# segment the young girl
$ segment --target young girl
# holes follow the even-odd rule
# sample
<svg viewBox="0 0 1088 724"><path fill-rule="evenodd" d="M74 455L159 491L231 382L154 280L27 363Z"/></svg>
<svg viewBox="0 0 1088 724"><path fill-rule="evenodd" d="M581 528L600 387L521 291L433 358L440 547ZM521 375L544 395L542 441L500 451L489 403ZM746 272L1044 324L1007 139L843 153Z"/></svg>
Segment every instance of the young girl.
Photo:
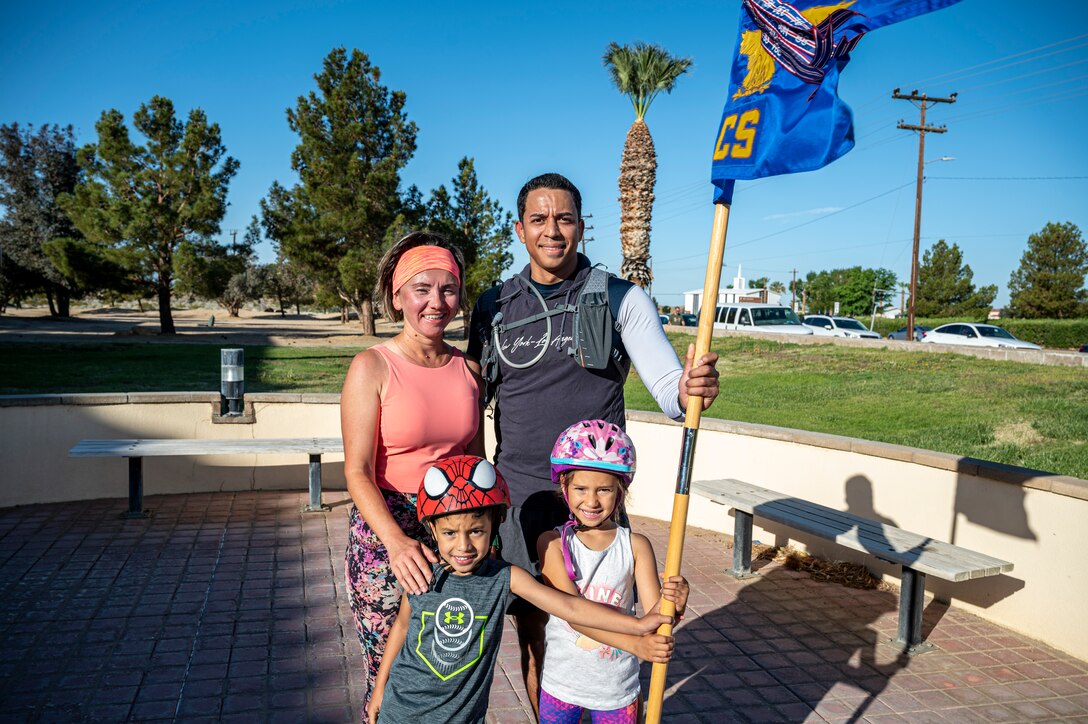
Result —
<svg viewBox="0 0 1088 724"><path fill-rule="evenodd" d="M635 588L647 612L659 612L661 597L674 602L678 618L685 610L689 584L680 576L673 576L660 587L653 549L647 538L616 524L615 517L635 472L635 451L630 437L616 425L602 420L585 420L572 425L559 436L551 455L551 477L558 485L572 517L564 527L542 534L537 544L544 580L558 590L580 594L590 600L608 604L627 614L633 614ZM639 721L639 658L650 660L644 640L581 627L551 618L546 627L546 654L542 672L539 716L541 724L578 724L584 710L591 710L593 723L624 724Z"/></svg>
<svg viewBox="0 0 1088 724"><path fill-rule="evenodd" d="M427 470L417 498L417 517L433 533L441 563L434 564L429 588L423 594L404 594L382 659L367 712L369 722L484 722L495 661L500 642L507 599L510 591L551 614L581 624L648 639L656 661L668 661L673 639L652 633L669 618L653 612L639 619L550 588L536 581L528 571L491 558L492 544L510 501L505 481L488 461L470 454L444 459Z"/></svg>

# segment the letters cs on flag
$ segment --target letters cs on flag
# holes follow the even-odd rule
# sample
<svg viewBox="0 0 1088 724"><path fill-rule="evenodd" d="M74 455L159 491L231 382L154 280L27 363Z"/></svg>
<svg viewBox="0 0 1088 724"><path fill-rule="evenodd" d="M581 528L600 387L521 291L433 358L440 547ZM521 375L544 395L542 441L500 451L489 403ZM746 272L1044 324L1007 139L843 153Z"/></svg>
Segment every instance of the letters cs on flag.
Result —
<svg viewBox="0 0 1088 724"><path fill-rule="evenodd" d="M757 178L819 169L848 152L854 145L851 109L837 97L838 76L849 60L849 54L868 31L954 4L960 0L821 0L742 0L738 39L731 70L727 98L715 141L712 169L716 203L731 203L734 180Z"/></svg>

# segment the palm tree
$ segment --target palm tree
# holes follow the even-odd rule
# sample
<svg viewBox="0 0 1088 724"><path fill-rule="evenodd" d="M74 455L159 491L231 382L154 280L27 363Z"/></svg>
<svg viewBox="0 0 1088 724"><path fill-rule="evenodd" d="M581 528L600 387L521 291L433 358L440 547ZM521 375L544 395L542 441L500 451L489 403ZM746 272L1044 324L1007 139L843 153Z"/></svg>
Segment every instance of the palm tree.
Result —
<svg viewBox="0 0 1088 724"><path fill-rule="evenodd" d="M675 58L658 45L638 43L630 47L611 42L603 56L603 61L617 89L630 98L635 110L635 119L627 134L621 161L619 181L621 212L620 230L622 261L620 275L644 288L649 287L653 277L649 265L651 220L657 162L653 141L644 119L650 105L659 92L671 92L678 78L687 72L692 64L691 58Z"/></svg>

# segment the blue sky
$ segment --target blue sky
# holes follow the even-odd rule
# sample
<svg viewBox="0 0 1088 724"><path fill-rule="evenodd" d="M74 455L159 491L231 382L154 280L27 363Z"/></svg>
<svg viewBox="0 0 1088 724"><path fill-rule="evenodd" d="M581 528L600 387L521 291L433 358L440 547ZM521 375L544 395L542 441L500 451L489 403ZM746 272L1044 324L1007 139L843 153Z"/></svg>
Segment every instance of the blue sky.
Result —
<svg viewBox="0 0 1088 724"><path fill-rule="evenodd" d="M647 117L659 159L652 242L655 297L662 303L680 303L682 291L702 287L712 214L709 168L735 41L739 1L510 4L279 2L256 3L8 3L0 13L0 122L74 124L80 142L94 141L94 122L109 107L128 117L155 94L169 96L183 113L198 105L221 127L228 152L242 163L232 185L224 232L245 227L273 180L294 184L288 158L297 141L286 125L285 109L310 90L325 54L338 44L366 51L389 87L407 92L407 113L419 126L418 149L403 178L427 192L453 177L460 157L474 156L479 177L492 196L513 212L517 191L527 178L552 169L568 175L582 190L591 229L590 256L615 271L619 266L617 175L624 136L634 116L630 104L612 86L599 58L609 42L652 42L694 60L693 71L653 104ZM1083 132L1088 106L1088 2L1063 0L1046 3L1046 14L1005 0L966 0L956 6L876 31L861 41L842 77L839 94L854 108L857 145L851 153L820 171L738 183L726 246L724 280L731 280L741 263L747 278L765 276L788 283L793 274L854 265L891 268L903 282L909 280L917 152L917 134L895 128L897 121L919 122L914 105L890 99L894 87L942 96L958 91L957 104L932 106L926 122L949 127L945 135L926 135L926 159L956 158L927 165L921 232L923 250L940 238L959 244L979 283L999 285L998 305L1007 302L1007 283L1031 235L1050 221L1072 221L1088 232L1088 136ZM528 259L515 240L515 268ZM260 248L263 261L273 257L268 244Z"/></svg>

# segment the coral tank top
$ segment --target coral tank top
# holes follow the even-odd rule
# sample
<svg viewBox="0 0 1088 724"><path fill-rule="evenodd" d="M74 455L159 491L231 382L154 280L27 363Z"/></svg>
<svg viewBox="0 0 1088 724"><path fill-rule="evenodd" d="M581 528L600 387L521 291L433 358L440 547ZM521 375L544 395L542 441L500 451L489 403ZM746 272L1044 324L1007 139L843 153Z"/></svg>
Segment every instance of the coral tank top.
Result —
<svg viewBox="0 0 1088 724"><path fill-rule="evenodd" d="M389 373L389 380L381 403L376 458L376 477L379 488L413 494L417 494L426 469L436 461L449 455L462 454L475 435L479 424L480 391L462 353L455 349L449 362L441 368L430 368L417 365L387 348L378 345L374 348L385 360Z"/></svg>

